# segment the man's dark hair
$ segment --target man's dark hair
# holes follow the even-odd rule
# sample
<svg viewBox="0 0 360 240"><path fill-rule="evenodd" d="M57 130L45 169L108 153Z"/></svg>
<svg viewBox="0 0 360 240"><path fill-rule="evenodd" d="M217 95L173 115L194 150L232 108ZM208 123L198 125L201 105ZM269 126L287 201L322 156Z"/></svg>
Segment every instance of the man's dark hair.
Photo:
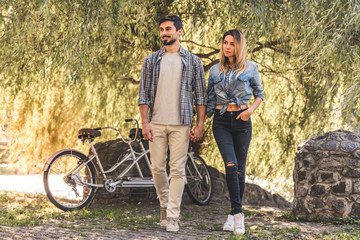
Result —
<svg viewBox="0 0 360 240"><path fill-rule="evenodd" d="M178 16L174 15L167 15L163 17L159 22L159 26L164 22L168 21L172 21L173 22L177 32L178 30L183 28L181 19Z"/></svg>

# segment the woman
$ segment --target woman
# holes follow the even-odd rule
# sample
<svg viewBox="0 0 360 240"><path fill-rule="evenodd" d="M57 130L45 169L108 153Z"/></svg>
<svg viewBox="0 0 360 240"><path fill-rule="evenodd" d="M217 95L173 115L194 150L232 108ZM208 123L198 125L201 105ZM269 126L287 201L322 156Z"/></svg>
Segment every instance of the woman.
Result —
<svg viewBox="0 0 360 240"><path fill-rule="evenodd" d="M207 117L211 117L214 113L213 128L213 133L225 165L226 175L226 179L231 201L231 211L223 227L224 230L233 232L238 235L245 234L244 217L242 210L242 201L245 185L245 168L247 155L250 142L252 135L252 126L250 117L264 99L264 95L258 70L257 64L253 62L245 60L247 50L244 35L241 31L236 29L225 32L221 43L219 64L213 66L210 70L208 82L208 103L206 111ZM250 107L248 107L248 102L253 93L255 99Z"/></svg>

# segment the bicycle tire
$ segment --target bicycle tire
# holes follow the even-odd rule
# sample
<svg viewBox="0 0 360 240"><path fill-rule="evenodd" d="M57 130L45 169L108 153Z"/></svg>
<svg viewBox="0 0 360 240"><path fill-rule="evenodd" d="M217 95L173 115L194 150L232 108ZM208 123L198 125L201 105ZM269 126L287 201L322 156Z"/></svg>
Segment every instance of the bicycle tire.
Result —
<svg viewBox="0 0 360 240"><path fill-rule="evenodd" d="M47 162L44 169L43 180L46 193L50 201L57 207L65 211L77 209L81 209L88 205L94 197L95 187L81 185L76 178L88 183L95 184L95 168L92 162L87 163L78 173L69 175L69 172L78 166L83 165L87 157L82 153L76 150L66 149L58 152L52 155Z"/></svg>
<svg viewBox="0 0 360 240"><path fill-rule="evenodd" d="M213 192L213 182L210 173L206 164L204 160L199 156L194 154L193 157L198 170L197 172L189 156L188 155L185 168L186 174L187 184L185 185L185 189L189 196L192 201L196 204L201 206L209 204L211 200ZM202 178L199 177L198 171L201 174Z"/></svg>

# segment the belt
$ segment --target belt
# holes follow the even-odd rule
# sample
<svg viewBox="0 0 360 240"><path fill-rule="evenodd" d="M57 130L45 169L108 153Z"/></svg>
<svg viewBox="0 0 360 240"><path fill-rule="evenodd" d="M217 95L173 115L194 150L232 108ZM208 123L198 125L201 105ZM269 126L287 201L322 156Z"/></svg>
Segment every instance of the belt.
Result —
<svg viewBox="0 0 360 240"><path fill-rule="evenodd" d="M245 105L239 105L241 106L241 110L240 107L236 105L228 104L227 107L227 111L238 111L243 110L249 108ZM223 105L218 105L217 104L216 109L220 109L219 110L221 109Z"/></svg>

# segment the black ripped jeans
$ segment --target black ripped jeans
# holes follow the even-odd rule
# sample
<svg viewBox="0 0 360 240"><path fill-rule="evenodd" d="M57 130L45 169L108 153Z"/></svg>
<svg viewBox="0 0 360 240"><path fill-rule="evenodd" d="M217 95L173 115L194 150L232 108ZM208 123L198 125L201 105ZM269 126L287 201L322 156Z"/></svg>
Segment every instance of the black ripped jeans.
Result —
<svg viewBox="0 0 360 240"><path fill-rule="evenodd" d="M220 114L220 110L216 110L215 113L213 123L213 133L224 162L226 170L226 179L231 201L231 215L242 213L242 200L245 188L245 169L248 150L252 135L252 128L251 119L244 121L240 119L236 120L236 117L244 110L231 112L228 111L221 115Z"/></svg>

